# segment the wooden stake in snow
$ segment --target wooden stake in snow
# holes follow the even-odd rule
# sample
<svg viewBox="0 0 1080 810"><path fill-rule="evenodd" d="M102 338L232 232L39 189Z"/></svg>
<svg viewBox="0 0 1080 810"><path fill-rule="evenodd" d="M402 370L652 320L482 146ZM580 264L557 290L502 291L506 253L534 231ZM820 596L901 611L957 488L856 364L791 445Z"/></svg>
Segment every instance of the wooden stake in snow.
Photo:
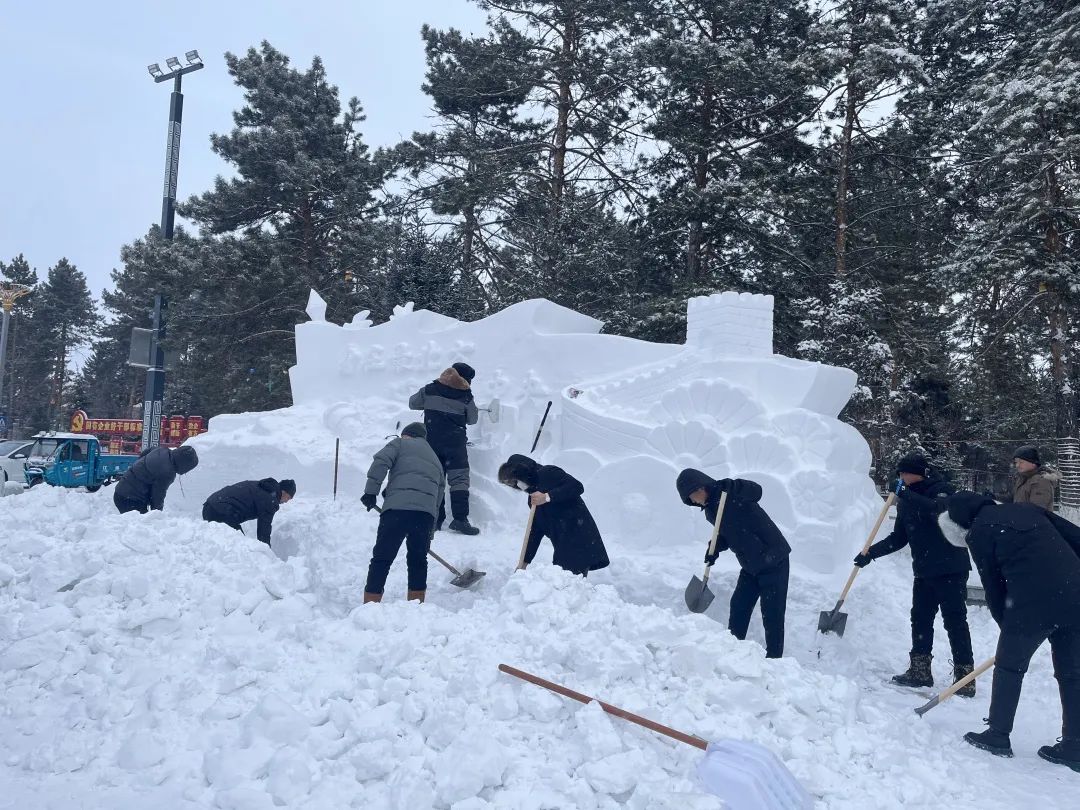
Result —
<svg viewBox="0 0 1080 810"><path fill-rule="evenodd" d="M333 478L333 500L336 500L338 485L339 452L340 439L336 437L335 442L334 471Z"/></svg>
<svg viewBox="0 0 1080 810"><path fill-rule="evenodd" d="M595 702L607 713L706 752L706 757L698 764L698 775L705 788L723 799L729 810L812 810L813 800L780 760L766 748L755 743L730 739L712 743L694 735L679 731L618 707L505 664L500 664L498 670L584 704Z"/></svg>

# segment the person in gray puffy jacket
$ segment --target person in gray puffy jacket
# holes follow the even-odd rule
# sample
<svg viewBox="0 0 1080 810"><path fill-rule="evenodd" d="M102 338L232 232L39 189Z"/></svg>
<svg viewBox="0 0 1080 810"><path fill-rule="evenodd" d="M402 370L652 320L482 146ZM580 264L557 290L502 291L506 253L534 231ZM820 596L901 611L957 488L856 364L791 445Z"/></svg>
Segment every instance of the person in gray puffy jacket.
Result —
<svg viewBox="0 0 1080 810"><path fill-rule="evenodd" d="M369 511L377 507L377 497L384 480L388 477L377 536L365 586L364 603L381 601L387 574L404 540L407 549L408 599L423 602L426 589L427 553L443 497L445 475L441 462L426 440L427 430L421 422L405 426L400 438L394 438L376 454L367 474L367 480L361 502Z"/></svg>
<svg viewBox="0 0 1080 810"><path fill-rule="evenodd" d="M123 476L114 490L114 504L121 514L133 511L144 513L150 510L162 511L167 491L178 475L185 475L198 465L197 453L193 447L185 445L177 448L157 447L144 452L136 462Z"/></svg>

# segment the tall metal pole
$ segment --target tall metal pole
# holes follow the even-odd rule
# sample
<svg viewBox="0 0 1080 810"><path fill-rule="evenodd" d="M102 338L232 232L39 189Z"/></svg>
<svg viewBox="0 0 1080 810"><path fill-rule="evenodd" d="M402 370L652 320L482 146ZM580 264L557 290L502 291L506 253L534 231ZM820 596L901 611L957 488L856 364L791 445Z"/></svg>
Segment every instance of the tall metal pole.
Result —
<svg viewBox="0 0 1080 810"><path fill-rule="evenodd" d="M149 69L156 83L173 78L174 86L171 93L160 231L165 240L173 240L177 189L183 107L182 75L204 67L195 50L187 54L189 66L181 68L177 59L168 60L172 72L164 75L155 63ZM154 304L150 358L152 365L148 368L143 401L143 427L141 444L144 451L159 446L165 379L164 354L160 343L166 337L168 300L158 293Z"/></svg>
<svg viewBox="0 0 1080 810"><path fill-rule="evenodd" d="M31 288L25 285L14 283L4 282L0 287L0 306L2 306L2 325L0 325L0 415L5 415L4 424L0 426L0 437L6 436L9 426L10 415L5 414L3 397L6 372L6 358L10 318L14 304L17 299L31 292Z"/></svg>

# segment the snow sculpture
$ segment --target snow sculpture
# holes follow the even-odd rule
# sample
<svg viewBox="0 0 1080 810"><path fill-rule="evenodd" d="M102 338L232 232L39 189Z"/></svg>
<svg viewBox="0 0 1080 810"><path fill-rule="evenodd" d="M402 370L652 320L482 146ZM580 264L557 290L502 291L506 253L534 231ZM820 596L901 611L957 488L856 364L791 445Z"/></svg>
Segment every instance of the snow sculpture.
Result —
<svg viewBox="0 0 1080 810"><path fill-rule="evenodd" d="M858 381L851 371L773 354L773 298L729 292L689 300L686 345L658 344L600 333L601 322L542 299L526 301L468 324L406 303L388 322L368 327L365 312L344 328L324 321L325 306L314 292L307 308L313 321L296 326L297 363L289 372L295 406L275 414L222 417L212 420L205 442L219 441L247 452L253 443L268 443L268 419L281 422L272 453L290 456L301 488L326 491L335 436L342 438L342 488L358 492L371 455L399 425L420 417L407 409L408 396L455 361L464 360L478 369L474 389L480 407L497 397L503 406L497 424L484 415L470 432L474 514L480 524L521 510L520 499L494 481L496 468L512 452L527 452L548 399L554 404L535 456L544 462L560 464L584 481L589 505L614 549L704 546L709 531L698 514L679 503L673 482L682 466L697 466L715 477L744 476L763 485L763 504L791 540L795 565L826 573L846 565L882 504L869 477L870 451L857 431L836 419ZM198 468L203 477L212 477L213 461ZM688 560L701 556L687 547Z"/></svg>
<svg viewBox="0 0 1080 810"><path fill-rule="evenodd" d="M308 302L305 309L306 314L308 315L312 322L325 322L327 304L315 290L310 290Z"/></svg>

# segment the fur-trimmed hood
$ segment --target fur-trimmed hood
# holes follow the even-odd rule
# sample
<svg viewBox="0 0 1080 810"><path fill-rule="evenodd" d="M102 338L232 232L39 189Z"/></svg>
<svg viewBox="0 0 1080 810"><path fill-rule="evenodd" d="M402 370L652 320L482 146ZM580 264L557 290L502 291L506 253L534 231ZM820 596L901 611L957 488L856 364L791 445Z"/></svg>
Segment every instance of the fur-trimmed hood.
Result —
<svg viewBox="0 0 1080 810"><path fill-rule="evenodd" d="M472 388L470 384L455 368L451 367L443 371L438 378L437 382L454 389L468 391Z"/></svg>

